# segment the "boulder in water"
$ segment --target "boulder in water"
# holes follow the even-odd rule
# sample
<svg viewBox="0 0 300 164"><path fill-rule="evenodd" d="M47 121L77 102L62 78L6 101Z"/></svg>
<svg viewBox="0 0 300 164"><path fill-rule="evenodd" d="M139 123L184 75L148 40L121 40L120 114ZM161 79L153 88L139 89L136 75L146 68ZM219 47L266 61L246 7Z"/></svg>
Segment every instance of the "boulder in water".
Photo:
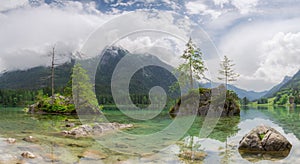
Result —
<svg viewBox="0 0 300 164"><path fill-rule="evenodd" d="M81 137L93 135L99 135L103 134L107 132L110 132L122 129L134 127L133 126L132 124L120 124L115 122L113 123L98 123L81 125L81 126L74 128L69 131L63 131L62 133L66 135L70 135L78 137Z"/></svg>
<svg viewBox="0 0 300 164"><path fill-rule="evenodd" d="M25 152L24 151L21 155L22 157L27 158L31 158L32 159L37 157L32 153L28 151Z"/></svg>
<svg viewBox="0 0 300 164"><path fill-rule="evenodd" d="M253 157L253 154L260 156L265 156L263 155L268 154L268 156L280 157L281 158L288 156L289 152L292 147L291 143L281 134L276 130L273 128L266 126L262 125L253 129L247 134L245 135L239 143L239 145L238 149L242 156L249 156L249 155Z"/></svg>

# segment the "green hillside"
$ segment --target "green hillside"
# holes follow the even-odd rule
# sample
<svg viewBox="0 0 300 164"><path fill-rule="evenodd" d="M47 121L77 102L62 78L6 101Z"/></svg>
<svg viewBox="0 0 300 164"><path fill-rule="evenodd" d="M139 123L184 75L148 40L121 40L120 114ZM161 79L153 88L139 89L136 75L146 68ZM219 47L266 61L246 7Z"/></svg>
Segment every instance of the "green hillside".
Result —
<svg viewBox="0 0 300 164"><path fill-rule="evenodd" d="M258 104L278 105L283 105L290 104L290 102L300 105L300 71L299 71L291 78L285 78L285 80L281 83L273 88L274 91L276 89L277 91L270 94L271 93L270 91L265 97L258 100L257 103Z"/></svg>

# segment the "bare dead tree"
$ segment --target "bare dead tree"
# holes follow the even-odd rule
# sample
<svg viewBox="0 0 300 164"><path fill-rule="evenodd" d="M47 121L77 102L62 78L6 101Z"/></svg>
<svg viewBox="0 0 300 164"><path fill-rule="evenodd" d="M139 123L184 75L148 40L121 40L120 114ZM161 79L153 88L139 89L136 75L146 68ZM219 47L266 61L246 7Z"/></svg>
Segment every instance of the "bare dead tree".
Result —
<svg viewBox="0 0 300 164"><path fill-rule="evenodd" d="M46 55L51 58L51 76L50 74L51 82L51 105L53 105L55 97L54 94L55 96L55 68L58 64L59 65L57 61L61 60L57 57L59 56L62 60L64 58L62 57L71 58L72 58L72 54L57 54L56 51L56 45L53 45L51 48L51 52L48 53L50 54Z"/></svg>
<svg viewBox="0 0 300 164"><path fill-rule="evenodd" d="M55 44L52 48L52 52L51 57L52 55L51 70L51 92L52 96L51 105L53 105L54 101L54 78L55 64L54 59L55 61Z"/></svg>

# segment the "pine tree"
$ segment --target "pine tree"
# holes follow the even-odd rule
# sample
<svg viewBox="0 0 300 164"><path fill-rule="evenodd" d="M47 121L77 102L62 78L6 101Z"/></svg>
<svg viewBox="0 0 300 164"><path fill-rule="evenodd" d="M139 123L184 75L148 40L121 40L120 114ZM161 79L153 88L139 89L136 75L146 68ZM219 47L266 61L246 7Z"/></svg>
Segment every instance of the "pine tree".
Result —
<svg viewBox="0 0 300 164"><path fill-rule="evenodd" d="M73 98L75 105L77 109L77 112L86 114L89 113L95 113L102 109L102 106L99 106L96 97L95 93L94 93L92 84L90 83L90 79L85 69L79 64L75 64L74 69L73 67L72 82L72 86Z"/></svg>
<svg viewBox="0 0 300 164"><path fill-rule="evenodd" d="M233 67L234 66L236 65L234 64L232 64L232 60L231 60L226 56L224 56L224 60L223 61L222 60L220 64L221 70L220 68L219 72L221 76L222 77L218 77L219 80L224 80L226 85L225 85L227 89L228 82L231 82L236 81L239 76L239 74L235 73Z"/></svg>
<svg viewBox="0 0 300 164"><path fill-rule="evenodd" d="M203 76L204 78L204 73L207 69L204 64L204 62L202 58L202 53L200 49L196 47L197 46L193 43L191 37L186 45L187 48L185 49L183 55L182 53L181 59L182 57L185 61L183 64L179 65L178 70L180 73L179 77L179 81L182 83L188 83L185 81L189 81L191 90L194 86L193 82L194 78L200 80Z"/></svg>

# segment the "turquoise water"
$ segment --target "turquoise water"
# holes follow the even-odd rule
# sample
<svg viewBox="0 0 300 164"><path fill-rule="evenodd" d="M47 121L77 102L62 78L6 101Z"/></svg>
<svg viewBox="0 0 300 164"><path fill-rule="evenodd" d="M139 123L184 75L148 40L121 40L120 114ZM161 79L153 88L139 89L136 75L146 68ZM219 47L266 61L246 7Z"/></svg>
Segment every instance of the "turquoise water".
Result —
<svg viewBox="0 0 300 164"><path fill-rule="evenodd" d="M125 130L117 135L110 134L97 138L72 138L61 135L60 131L72 129L64 126L70 122L80 125L81 123L77 116L67 115L62 116L54 115L45 115L29 114L23 113L20 108L4 108L0 109L0 163L16 163L16 161L21 161L31 163L139 163L226 163L249 163L249 160L261 163L295 163L300 162L297 157L300 155L300 108L262 108L258 109L250 108L241 109L241 117L230 117L220 118L214 129L207 138L199 139L199 133L204 121L204 117L197 117L194 121L193 125L181 136L173 137L180 134L181 128L185 121L192 118L188 117L176 126L174 133L170 132L162 133L162 135L156 135L168 128L173 122L166 111L162 112L154 118L149 120L138 120L128 117L121 112L116 110L104 110L105 117L111 122L128 123L134 124L134 128ZM253 128L262 124L271 126L280 132L292 143L293 147L288 157L280 159L265 157L259 157L243 159L237 149L237 145L242 137ZM203 159L199 160L182 159L179 154L186 150L191 150L202 153L206 155ZM34 159L23 159L20 154L27 150L32 152L38 157ZM33 143L29 143L22 140L22 138L32 136L38 140ZM4 139L9 137L18 139L15 144L8 144ZM131 111L131 114L144 115L150 111ZM84 156L92 151L93 153L88 158ZM139 140L139 138L148 138L145 140ZM193 141L192 146L188 145ZM139 151L142 149L146 151Z"/></svg>

